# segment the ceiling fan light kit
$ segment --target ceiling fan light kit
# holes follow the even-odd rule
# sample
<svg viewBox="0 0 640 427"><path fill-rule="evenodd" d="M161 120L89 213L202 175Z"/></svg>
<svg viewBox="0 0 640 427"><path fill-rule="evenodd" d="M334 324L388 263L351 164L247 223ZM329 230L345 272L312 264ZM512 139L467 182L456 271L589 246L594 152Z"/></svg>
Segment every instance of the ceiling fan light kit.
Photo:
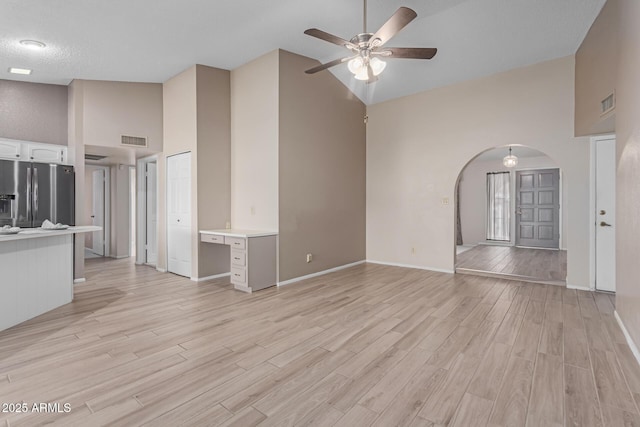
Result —
<svg viewBox="0 0 640 427"><path fill-rule="evenodd" d="M400 7L376 33L368 33L366 29L367 0L364 0L364 27L363 32L355 36L349 41L315 28L309 29L303 33L343 47L351 51L351 56L332 61L307 70L306 74L313 74L337 65L347 62L349 71L354 74L355 79L370 83L377 81L378 77L384 70L387 63L378 57L393 58L426 59L432 59L438 51L434 48L385 48L384 44L418 16L416 12L406 7Z"/></svg>

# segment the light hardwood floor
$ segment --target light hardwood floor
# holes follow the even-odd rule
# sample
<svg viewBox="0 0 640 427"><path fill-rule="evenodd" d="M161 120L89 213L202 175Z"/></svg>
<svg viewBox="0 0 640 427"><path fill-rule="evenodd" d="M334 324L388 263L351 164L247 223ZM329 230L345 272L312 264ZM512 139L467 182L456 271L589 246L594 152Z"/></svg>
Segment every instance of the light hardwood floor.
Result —
<svg viewBox="0 0 640 427"><path fill-rule="evenodd" d="M568 290L560 287L366 264L278 289L272 288L250 295L233 290L227 280L198 283L131 264L129 260L87 262L88 283L78 286L75 302L0 334L0 402L68 402L73 410L67 414L0 414L0 426L40 425L49 421L62 426L135 425L335 426L449 426L640 425L640 370L613 317L614 306L609 295Z"/></svg>
<svg viewBox="0 0 640 427"><path fill-rule="evenodd" d="M507 246L485 245L478 245L456 256L456 269L457 273L479 275L493 277L501 277L514 280L560 285L564 286L566 282L567 258L566 250L554 250L522 248Z"/></svg>

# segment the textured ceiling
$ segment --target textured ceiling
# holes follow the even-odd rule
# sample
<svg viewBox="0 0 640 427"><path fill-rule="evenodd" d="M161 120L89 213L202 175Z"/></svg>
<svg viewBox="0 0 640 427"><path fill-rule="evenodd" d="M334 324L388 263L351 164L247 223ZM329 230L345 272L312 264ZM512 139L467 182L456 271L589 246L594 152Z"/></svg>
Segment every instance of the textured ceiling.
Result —
<svg viewBox="0 0 640 427"><path fill-rule="evenodd" d="M362 2L358 0L290 0L268 1L244 0L225 1L201 0L2 0L0 6L0 78L46 83L67 84L73 79L162 82L195 63L226 69L233 69L278 47L326 62L343 56L346 50L302 34L306 28L316 27L348 39L362 31ZM369 85L354 80L343 65L332 68L332 72L368 104L374 103L574 53L606 0L369 0L369 31L375 31L400 6L412 7L419 17L390 42L389 46L412 47L436 47L440 50L432 61L389 59L387 68L377 83ZM36 39L48 44L44 51L34 52L24 49L18 42L23 39ZM7 72L9 67L32 68L32 76L15 76Z"/></svg>

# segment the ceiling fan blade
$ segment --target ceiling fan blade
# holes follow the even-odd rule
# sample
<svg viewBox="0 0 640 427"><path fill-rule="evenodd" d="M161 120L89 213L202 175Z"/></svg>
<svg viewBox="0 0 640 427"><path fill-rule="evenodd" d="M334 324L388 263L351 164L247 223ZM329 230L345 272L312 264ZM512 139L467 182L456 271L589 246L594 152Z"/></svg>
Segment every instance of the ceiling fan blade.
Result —
<svg viewBox="0 0 640 427"><path fill-rule="evenodd" d="M417 13L411 9L406 7L400 7L389 19L371 38L371 42L374 47L383 45L389 41L394 36L408 24L417 17Z"/></svg>
<svg viewBox="0 0 640 427"><path fill-rule="evenodd" d="M375 54L379 54L386 57L393 58L425 59L430 59L434 57L437 52L437 48L385 48L379 52L375 52Z"/></svg>
<svg viewBox="0 0 640 427"><path fill-rule="evenodd" d="M313 74L318 72L340 64L345 62L353 58L354 57L346 57L344 58L336 59L336 60L314 67L305 71L305 73L309 74Z"/></svg>
<svg viewBox="0 0 640 427"><path fill-rule="evenodd" d="M345 47L348 49L354 49L357 47L350 42L339 37L315 28L305 30L303 34L309 35L334 44Z"/></svg>

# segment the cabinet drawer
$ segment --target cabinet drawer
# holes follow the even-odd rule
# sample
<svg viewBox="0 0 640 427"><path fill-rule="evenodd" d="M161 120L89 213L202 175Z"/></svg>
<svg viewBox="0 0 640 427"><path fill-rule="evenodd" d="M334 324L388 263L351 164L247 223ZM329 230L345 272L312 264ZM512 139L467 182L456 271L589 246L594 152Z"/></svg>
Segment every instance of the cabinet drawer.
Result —
<svg viewBox="0 0 640 427"><path fill-rule="evenodd" d="M242 249L242 250L246 249L246 239L241 238L229 237L225 237L225 244L230 245L232 248L237 249Z"/></svg>
<svg viewBox="0 0 640 427"><path fill-rule="evenodd" d="M246 266L246 252L239 250L234 250L232 247L231 252L231 261L232 265L241 266Z"/></svg>
<svg viewBox="0 0 640 427"><path fill-rule="evenodd" d="M223 244L225 243L224 238L224 236L208 234L201 234L201 241L203 242L210 243Z"/></svg>
<svg viewBox="0 0 640 427"><path fill-rule="evenodd" d="M231 270L231 282L235 284L235 283L240 284L246 284L246 269L237 267L232 267Z"/></svg>

